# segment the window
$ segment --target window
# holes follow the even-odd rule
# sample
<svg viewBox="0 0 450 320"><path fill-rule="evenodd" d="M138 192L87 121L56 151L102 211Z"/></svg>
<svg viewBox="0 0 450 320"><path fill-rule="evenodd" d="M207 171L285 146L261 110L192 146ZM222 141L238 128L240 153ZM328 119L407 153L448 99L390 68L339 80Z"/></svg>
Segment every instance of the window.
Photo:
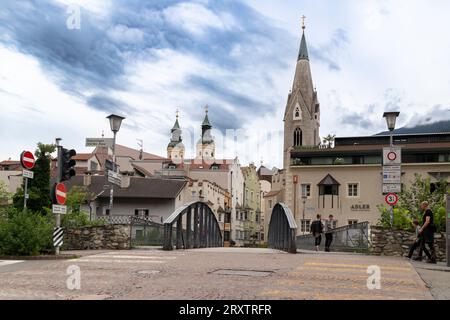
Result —
<svg viewBox="0 0 450 320"><path fill-rule="evenodd" d="M258 222L259 222L259 216L260 215L256 214L255 221Z"/></svg>
<svg viewBox="0 0 450 320"><path fill-rule="evenodd" d="M300 107L298 103L297 103L294 109L293 120L302 120L302 115Z"/></svg>
<svg viewBox="0 0 450 320"><path fill-rule="evenodd" d="M230 232L228 231L224 231L224 241L230 241Z"/></svg>
<svg viewBox="0 0 450 320"><path fill-rule="evenodd" d="M98 169L98 163L92 161L90 164L90 168L91 166L90 170L93 171L97 171Z"/></svg>
<svg viewBox="0 0 450 320"><path fill-rule="evenodd" d="M358 220L354 219L350 219L352 220L348 220L348 225L350 225L350 226L358 223Z"/></svg>
<svg viewBox="0 0 450 320"><path fill-rule="evenodd" d="M222 213L219 214L219 219L218 219L220 223L222 220Z"/></svg>
<svg viewBox="0 0 450 320"><path fill-rule="evenodd" d="M110 209L106 209L105 211L105 215L108 216L110 215Z"/></svg>
<svg viewBox="0 0 450 320"><path fill-rule="evenodd" d="M360 186L356 183L349 183L348 186L348 197L357 197L359 196L359 192L358 188Z"/></svg>
<svg viewBox="0 0 450 320"><path fill-rule="evenodd" d="M306 233L310 231L310 226L311 220L301 220L301 232Z"/></svg>
<svg viewBox="0 0 450 320"><path fill-rule="evenodd" d="M302 189L302 197L306 197L305 196L309 198L311 195L311 185L309 184L303 184L301 185Z"/></svg>
<svg viewBox="0 0 450 320"><path fill-rule="evenodd" d="M302 146L302 130L300 128L296 128L294 132L294 147L298 146Z"/></svg>
<svg viewBox="0 0 450 320"><path fill-rule="evenodd" d="M236 220L240 219L239 218L239 214L240 213L236 212Z"/></svg>
<svg viewBox="0 0 450 320"><path fill-rule="evenodd" d="M134 214L136 215L134 216L141 217L149 217L149 209L135 209Z"/></svg>
<svg viewBox="0 0 450 320"><path fill-rule="evenodd" d="M250 196L252 203L254 200L254 193L252 190L251 194L251 198Z"/></svg>
<svg viewBox="0 0 450 320"><path fill-rule="evenodd" d="M269 202L269 208L272 208L273 207L273 203L272 200L269 200L268 204Z"/></svg>
<svg viewBox="0 0 450 320"><path fill-rule="evenodd" d="M243 220L243 213L241 211L240 216L240 220Z"/></svg>

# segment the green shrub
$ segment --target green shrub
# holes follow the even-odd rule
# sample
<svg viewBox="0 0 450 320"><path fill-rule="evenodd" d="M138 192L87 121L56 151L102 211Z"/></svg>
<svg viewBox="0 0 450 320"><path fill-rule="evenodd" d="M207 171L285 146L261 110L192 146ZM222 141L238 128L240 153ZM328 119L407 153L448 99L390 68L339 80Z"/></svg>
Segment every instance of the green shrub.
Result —
<svg viewBox="0 0 450 320"><path fill-rule="evenodd" d="M2 217L0 217L0 255L10 255L15 256L26 255L38 255L44 253L48 253L53 250L52 241L53 223L49 218L30 211L20 211L10 208L6 214Z"/></svg>
<svg viewBox="0 0 450 320"><path fill-rule="evenodd" d="M101 220L90 221L87 213L83 211L78 211L80 212L72 212L61 216L61 226L65 228L78 228L82 227L101 226L105 224L105 222Z"/></svg>

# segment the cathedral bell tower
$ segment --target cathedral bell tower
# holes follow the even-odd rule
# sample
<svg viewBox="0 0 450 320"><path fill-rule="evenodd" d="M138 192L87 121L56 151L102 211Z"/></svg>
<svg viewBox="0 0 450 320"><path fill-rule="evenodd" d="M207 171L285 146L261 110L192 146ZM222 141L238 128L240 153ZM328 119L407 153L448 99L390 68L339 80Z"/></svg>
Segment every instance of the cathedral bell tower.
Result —
<svg viewBox="0 0 450 320"><path fill-rule="evenodd" d="M180 163L183 161L185 152L185 147L183 143L182 142L182 137L181 135L182 131L180 127L178 119L179 119L179 112L177 109L176 116L176 120L174 125L172 129L171 130L171 138L169 143L167 147L167 157L172 160L172 162L176 163Z"/></svg>
<svg viewBox="0 0 450 320"><path fill-rule="evenodd" d="M205 117L202 124L202 135L197 144L197 149L196 158L206 160L214 159L215 155L215 145L214 140L211 133L212 127L208 117L208 105L205 108Z"/></svg>
<svg viewBox="0 0 450 320"><path fill-rule="evenodd" d="M309 146L317 146L321 143L319 134L320 122L320 106L317 96L317 92L313 85L305 32L305 18L303 15L302 20L302 35L292 90L289 93L285 110L284 121L284 168L290 167L290 154L291 150Z"/></svg>

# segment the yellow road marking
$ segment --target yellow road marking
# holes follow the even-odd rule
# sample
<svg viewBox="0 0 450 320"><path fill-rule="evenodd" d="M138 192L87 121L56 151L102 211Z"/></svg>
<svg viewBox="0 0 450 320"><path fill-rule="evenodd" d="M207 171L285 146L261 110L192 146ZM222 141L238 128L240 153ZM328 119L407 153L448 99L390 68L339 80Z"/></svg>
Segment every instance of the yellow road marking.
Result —
<svg viewBox="0 0 450 320"><path fill-rule="evenodd" d="M352 268L357 268L366 269L371 265L369 264L346 264L328 263L308 262L307 262L302 265L307 266L319 266L331 268L337 267ZM408 271L412 271L412 268L398 267L389 266L377 265L378 266L383 270L389 270Z"/></svg>

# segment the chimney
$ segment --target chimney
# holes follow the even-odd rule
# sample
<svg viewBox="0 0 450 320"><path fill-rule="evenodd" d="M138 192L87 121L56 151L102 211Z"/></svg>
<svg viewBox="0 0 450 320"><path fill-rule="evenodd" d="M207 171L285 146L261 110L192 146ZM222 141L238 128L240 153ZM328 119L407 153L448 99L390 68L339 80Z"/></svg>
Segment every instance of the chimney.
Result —
<svg viewBox="0 0 450 320"><path fill-rule="evenodd" d="M121 182L121 188L129 188L131 183L131 176L127 175L122 175Z"/></svg>
<svg viewBox="0 0 450 320"><path fill-rule="evenodd" d="M89 174L87 174L83 176L83 186L90 186L92 182L92 176Z"/></svg>

